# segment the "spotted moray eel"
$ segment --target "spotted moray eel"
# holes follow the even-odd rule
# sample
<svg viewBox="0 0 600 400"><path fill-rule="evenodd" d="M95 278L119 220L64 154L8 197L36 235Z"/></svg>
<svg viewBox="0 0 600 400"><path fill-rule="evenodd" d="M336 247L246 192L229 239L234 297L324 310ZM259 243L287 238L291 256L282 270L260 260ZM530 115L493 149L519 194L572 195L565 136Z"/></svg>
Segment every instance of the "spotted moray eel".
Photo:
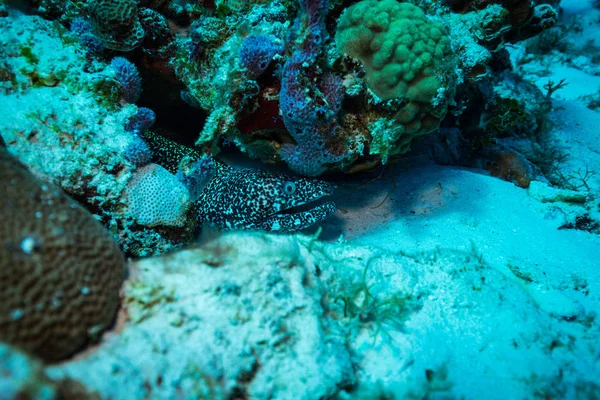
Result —
<svg viewBox="0 0 600 400"><path fill-rule="evenodd" d="M324 199L333 193L334 187L329 183L316 179L295 177L260 170L232 168L214 157L210 159L211 171L195 200L196 214L199 222L207 222L223 230L236 229L289 233L299 231L324 220L335 211L335 204ZM152 160L174 174L178 173L186 160L199 160L204 156L195 149L184 146L165 138L157 133L147 130L139 135L148 143L152 153Z"/></svg>

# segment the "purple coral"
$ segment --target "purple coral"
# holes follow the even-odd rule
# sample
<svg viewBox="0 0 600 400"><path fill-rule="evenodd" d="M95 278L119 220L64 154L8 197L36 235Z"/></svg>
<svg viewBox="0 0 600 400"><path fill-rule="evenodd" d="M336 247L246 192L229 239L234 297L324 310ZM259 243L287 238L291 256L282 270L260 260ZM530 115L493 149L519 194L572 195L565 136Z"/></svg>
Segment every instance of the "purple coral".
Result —
<svg viewBox="0 0 600 400"><path fill-rule="evenodd" d="M321 44L325 35L324 16L327 5L326 0L303 0L300 7L307 17L306 26L308 33L284 65L280 95L280 109L286 128L296 141L296 145L284 145L279 154L292 170L307 176L321 175L326 169L326 164L335 163L344 159L344 154L335 154L326 146L336 134L338 126L336 118L340 109L344 92L341 79L333 74L324 75L321 84L317 86L309 76L310 67L321 50Z"/></svg>
<svg viewBox="0 0 600 400"><path fill-rule="evenodd" d="M325 76L328 85L323 86L324 93L311 82L301 69L304 57L294 54L285 64L280 97L280 107L286 128L296 141L296 145L284 145L280 152L281 156L292 170L306 176L316 176L325 172L325 164L339 162L344 158L344 154L333 154L326 146L329 139L335 136L338 125L336 119L341 101L341 79L332 75ZM335 101L336 103L330 105L328 101ZM338 83L340 88L334 87Z"/></svg>
<svg viewBox="0 0 600 400"><path fill-rule="evenodd" d="M125 150L124 154L125 158L136 166L139 167L146 165L150 162L152 156L150 147L148 145L143 139L136 135L134 135L133 139Z"/></svg>
<svg viewBox="0 0 600 400"><path fill-rule="evenodd" d="M78 36L79 40L87 49L90 54L97 54L101 53L104 49L104 45L100 39L96 34L92 25L89 21L81 17L76 17L71 21L71 25L70 30Z"/></svg>
<svg viewBox="0 0 600 400"><path fill-rule="evenodd" d="M253 79L258 78L267 68L275 55L283 53L283 47L275 42L272 38L266 35L249 35L243 42L240 51L240 58L242 66L248 70L248 75Z"/></svg>
<svg viewBox="0 0 600 400"><path fill-rule="evenodd" d="M151 109L144 107L138 107L137 113L131 118L126 126L124 130L138 134L146 129L150 128L154 124L155 120L155 113Z"/></svg>
<svg viewBox="0 0 600 400"><path fill-rule="evenodd" d="M142 92L141 77L135 65L123 57L115 57L111 62L111 66L115 72L121 90L121 94L124 100L129 103L135 103L139 98Z"/></svg>

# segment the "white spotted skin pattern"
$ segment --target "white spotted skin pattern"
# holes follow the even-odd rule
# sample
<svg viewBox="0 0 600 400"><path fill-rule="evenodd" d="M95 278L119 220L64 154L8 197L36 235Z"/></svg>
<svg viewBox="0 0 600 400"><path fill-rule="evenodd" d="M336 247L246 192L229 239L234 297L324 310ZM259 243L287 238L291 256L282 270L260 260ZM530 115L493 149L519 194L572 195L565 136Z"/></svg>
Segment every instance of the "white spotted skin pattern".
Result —
<svg viewBox="0 0 600 400"><path fill-rule="evenodd" d="M208 222L223 230L258 230L271 232L290 233L301 230L322 221L335 211L335 205L331 202L312 205L313 202L333 193L333 186L326 182L316 179L292 177L258 170L242 169L234 169L226 166L221 168L205 188L197 201L198 219L202 222ZM298 211L289 209L303 206Z"/></svg>
<svg viewBox="0 0 600 400"><path fill-rule="evenodd" d="M271 232L288 233L299 231L323 220L335 211L335 205L331 202L320 204L311 204L315 201L332 194L334 186L316 179L291 177L258 170L242 169L234 169L213 157L216 169L215 174L203 189L195 204L199 221L210 223L223 230L259 230ZM153 155L153 161L159 164L172 173L176 174L182 160L187 156L197 160L205 156L196 150L174 142L150 130L146 130L140 134L150 147ZM286 211L291 208L306 205L296 212Z"/></svg>

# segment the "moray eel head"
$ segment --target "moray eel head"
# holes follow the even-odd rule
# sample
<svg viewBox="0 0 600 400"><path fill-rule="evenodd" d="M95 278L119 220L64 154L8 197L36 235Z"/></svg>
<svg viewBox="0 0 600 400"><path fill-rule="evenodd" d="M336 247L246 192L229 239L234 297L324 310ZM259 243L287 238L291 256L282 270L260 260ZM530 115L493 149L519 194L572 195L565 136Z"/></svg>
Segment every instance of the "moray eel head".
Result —
<svg viewBox="0 0 600 400"><path fill-rule="evenodd" d="M335 211L334 203L325 199L333 193L334 186L326 182L316 179L293 177L262 171L242 169L229 169L215 177L204 191L203 198L199 200L200 210L200 218L213 224L222 229L241 229L288 233L299 231L323 220Z"/></svg>

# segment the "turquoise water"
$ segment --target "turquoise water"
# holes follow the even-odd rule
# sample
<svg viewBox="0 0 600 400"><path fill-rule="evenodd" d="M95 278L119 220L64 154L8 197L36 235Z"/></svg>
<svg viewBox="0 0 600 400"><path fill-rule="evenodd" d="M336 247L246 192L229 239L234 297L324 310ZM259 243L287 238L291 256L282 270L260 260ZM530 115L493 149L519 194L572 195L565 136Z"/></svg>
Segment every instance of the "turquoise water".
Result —
<svg viewBox="0 0 600 400"><path fill-rule="evenodd" d="M600 253L600 4L595 0L509 1L364 0L360 1L22 0L0 2L0 399L379 399L593 399L600 398L599 343Z"/></svg>

